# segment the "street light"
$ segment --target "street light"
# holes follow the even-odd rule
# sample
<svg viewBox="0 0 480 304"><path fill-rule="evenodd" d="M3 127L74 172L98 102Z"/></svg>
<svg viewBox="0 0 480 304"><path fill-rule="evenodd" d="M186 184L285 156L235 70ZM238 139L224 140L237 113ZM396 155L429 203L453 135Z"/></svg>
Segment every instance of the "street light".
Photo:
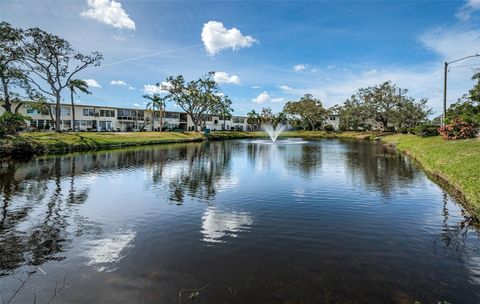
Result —
<svg viewBox="0 0 480 304"><path fill-rule="evenodd" d="M464 57L459 59L444 63L444 87L443 106L443 116L442 125L445 125L446 118L447 104L447 79L448 69L448 65L454 63L470 58L476 57L480 57L480 54L476 53L476 54Z"/></svg>

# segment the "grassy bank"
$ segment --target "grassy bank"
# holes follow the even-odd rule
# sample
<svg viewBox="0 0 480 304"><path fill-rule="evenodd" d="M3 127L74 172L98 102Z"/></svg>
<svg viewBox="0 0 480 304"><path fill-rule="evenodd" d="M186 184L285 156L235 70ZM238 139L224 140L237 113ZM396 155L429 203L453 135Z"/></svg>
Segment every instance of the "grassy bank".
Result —
<svg viewBox="0 0 480 304"><path fill-rule="evenodd" d="M480 215L480 139L475 139L452 141L445 141L439 137L428 137L424 138L412 135L390 135L383 138L384 143L395 144L397 149L416 159L422 165L426 171L447 183L453 190L465 198L466 202L466 206L473 214Z"/></svg>
<svg viewBox="0 0 480 304"><path fill-rule="evenodd" d="M147 145L169 143L191 142L204 140L204 136L200 133L188 132L184 133L174 132L134 132L126 133L92 132L63 133L43 132L36 132L34 133L23 133L18 136L6 138L0 141L1 152L2 156L20 156L18 154L46 154L63 153L77 151L84 151L106 149L131 146Z"/></svg>

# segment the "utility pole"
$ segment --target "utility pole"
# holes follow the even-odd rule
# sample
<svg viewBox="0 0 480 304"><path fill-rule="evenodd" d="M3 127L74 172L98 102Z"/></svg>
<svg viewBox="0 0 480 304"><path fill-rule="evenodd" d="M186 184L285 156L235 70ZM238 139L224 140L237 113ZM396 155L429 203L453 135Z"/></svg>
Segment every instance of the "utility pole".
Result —
<svg viewBox="0 0 480 304"><path fill-rule="evenodd" d="M449 64L450 64L474 57L480 57L480 54L476 53L473 55L467 56L459 59L444 63L444 86L443 103L443 107L442 126L446 125L445 124L446 119L447 103L447 84L448 68Z"/></svg>
<svg viewBox="0 0 480 304"><path fill-rule="evenodd" d="M445 124L446 119L447 103L447 84L448 66L449 62L445 62L444 65L444 82L443 106L442 124L443 127Z"/></svg>

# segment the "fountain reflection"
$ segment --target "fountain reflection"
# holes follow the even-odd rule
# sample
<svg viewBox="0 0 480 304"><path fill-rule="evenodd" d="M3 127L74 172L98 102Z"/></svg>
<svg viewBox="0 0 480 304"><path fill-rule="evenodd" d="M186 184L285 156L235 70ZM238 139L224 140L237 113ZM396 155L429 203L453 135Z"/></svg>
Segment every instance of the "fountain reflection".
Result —
<svg viewBox="0 0 480 304"><path fill-rule="evenodd" d="M253 218L249 212L226 211L218 209L214 207L208 207L202 217L202 227L203 241L210 243L226 242L225 237L237 237L240 232L250 229L250 227L253 223Z"/></svg>

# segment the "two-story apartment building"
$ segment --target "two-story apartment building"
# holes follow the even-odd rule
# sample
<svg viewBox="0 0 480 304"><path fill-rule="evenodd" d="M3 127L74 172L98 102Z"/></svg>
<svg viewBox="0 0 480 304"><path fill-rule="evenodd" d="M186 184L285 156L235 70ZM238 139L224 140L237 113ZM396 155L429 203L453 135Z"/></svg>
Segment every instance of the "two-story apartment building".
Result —
<svg viewBox="0 0 480 304"><path fill-rule="evenodd" d="M154 112L140 109L111 107L105 106L81 105L75 105L75 129L82 131L139 131L143 130L148 131L152 130L152 122L154 130L170 130L181 129L190 131L194 129L194 125L190 117L185 112L167 111L163 112L162 126L160 126L160 111ZM41 130L50 130L54 127L55 105L50 105L51 112L46 109L40 110L30 104L26 103L19 108L19 113L30 117L31 121L29 123L30 127ZM208 128L212 130L248 130L247 118L240 116L233 116L224 120L218 116L205 115L202 128ZM71 130L73 125L73 110L70 104L61 104L61 120L60 122L62 130ZM0 107L0 115L5 110Z"/></svg>

